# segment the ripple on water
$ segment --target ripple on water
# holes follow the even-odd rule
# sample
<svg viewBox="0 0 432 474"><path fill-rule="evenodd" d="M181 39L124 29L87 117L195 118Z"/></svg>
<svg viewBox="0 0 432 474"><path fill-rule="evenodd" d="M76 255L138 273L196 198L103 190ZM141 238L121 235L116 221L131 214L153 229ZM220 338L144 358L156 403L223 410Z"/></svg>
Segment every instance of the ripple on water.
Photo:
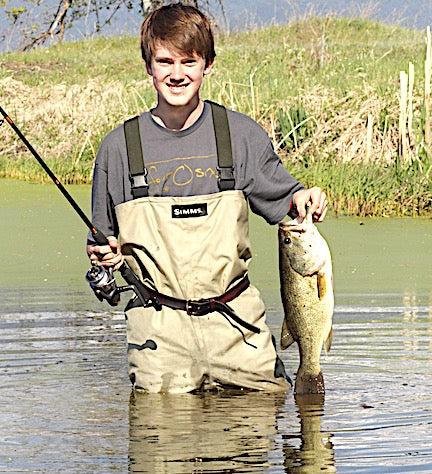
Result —
<svg viewBox="0 0 432 474"><path fill-rule="evenodd" d="M103 472L109 470L151 472L316 472L427 472L432 469L432 385L430 373L431 349L431 313L429 307L384 306L367 310L345 305L336 308L334 320L334 338L332 350L322 361L327 391L324 404L295 399L291 393L285 395L239 392L193 395L142 395L130 398L130 389L126 371L125 321L121 312L66 311L22 311L4 312L0 321L0 466L2 471ZM298 363L297 347L293 347L280 353L289 374L293 377ZM281 312L275 311L268 315L273 334L279 336Z"/></svg>

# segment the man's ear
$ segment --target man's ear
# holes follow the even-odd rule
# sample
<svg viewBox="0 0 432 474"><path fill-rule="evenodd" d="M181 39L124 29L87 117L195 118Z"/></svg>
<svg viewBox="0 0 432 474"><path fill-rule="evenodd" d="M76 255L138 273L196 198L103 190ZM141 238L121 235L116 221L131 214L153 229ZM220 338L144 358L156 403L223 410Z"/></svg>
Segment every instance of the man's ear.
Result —
<svg viewBox="0 0 432 474"><path fill-rule="evenodd" d="M152 76L152 72L150 63L146 63L146 70L149 75Z"/></svg>
<svg viewBox="0 0 432 474"><path fill-rule="evenodd" d="M211 61L205 68L203 74L204 75L209 75L211 73L213 64L213 61Z"/></svg>

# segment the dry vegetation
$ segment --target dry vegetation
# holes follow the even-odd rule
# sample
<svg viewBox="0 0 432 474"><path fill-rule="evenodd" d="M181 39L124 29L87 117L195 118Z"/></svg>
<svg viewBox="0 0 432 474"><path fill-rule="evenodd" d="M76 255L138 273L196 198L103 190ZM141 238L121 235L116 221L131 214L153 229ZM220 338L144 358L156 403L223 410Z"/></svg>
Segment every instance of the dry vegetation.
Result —
<svg viewBox="0 0 432 474"><path fill-rule="evenodd" d="M137 113L143 109L142 98L139 94L140 90L149 85L149 81L133 81L126 85L120 81L102 82L91 78L87 83L70 85L56 84L42 89L29 86L10 77L0 79L0 88L5 96L10 98L7 102L7 112L19 126L34 147L67 183L83 183L90 182L93 162L100 141L106 131L118 125L122 118L130 115L131 110L130 103L135 100ZM45 181L49 179L36 163L12 130L3 126L2 131L4 138L0 143L0 156L8 157L3 161L2 174L7 177ZM33 170L30 175L23 175L23 168Z"/></svg>

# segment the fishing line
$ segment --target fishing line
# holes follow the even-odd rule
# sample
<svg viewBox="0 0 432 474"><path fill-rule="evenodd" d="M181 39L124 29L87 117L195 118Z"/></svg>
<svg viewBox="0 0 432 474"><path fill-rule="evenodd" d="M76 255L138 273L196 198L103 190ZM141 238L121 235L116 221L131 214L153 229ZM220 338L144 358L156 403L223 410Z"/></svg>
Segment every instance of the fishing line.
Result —
<svg viewBox="0 0 432 474"><path fill-rule="evenodd" d="M98 245L109 245L107 237L99 230L95 227L73 198L54 174L43 159L33 147L24 135L0 105L0 111L4 118L5 119L0 121L0 126L6 121L12 128L28 149L40 164L45 171L73 208L92 233L93 238Z"/></svg>

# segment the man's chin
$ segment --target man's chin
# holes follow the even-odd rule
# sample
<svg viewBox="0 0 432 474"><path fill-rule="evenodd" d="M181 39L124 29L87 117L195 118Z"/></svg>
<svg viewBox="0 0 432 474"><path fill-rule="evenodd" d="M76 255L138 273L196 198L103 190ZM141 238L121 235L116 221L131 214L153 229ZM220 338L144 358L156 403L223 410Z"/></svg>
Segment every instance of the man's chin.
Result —
<svg viewBox="0 0 432 474"><path fill-rule="evenodd" d="M194 97L182 96L171 96L166 99L167 104L173 107L181 107L190 106L194 104L199 102L200 101L195 101Z"/></svg>

